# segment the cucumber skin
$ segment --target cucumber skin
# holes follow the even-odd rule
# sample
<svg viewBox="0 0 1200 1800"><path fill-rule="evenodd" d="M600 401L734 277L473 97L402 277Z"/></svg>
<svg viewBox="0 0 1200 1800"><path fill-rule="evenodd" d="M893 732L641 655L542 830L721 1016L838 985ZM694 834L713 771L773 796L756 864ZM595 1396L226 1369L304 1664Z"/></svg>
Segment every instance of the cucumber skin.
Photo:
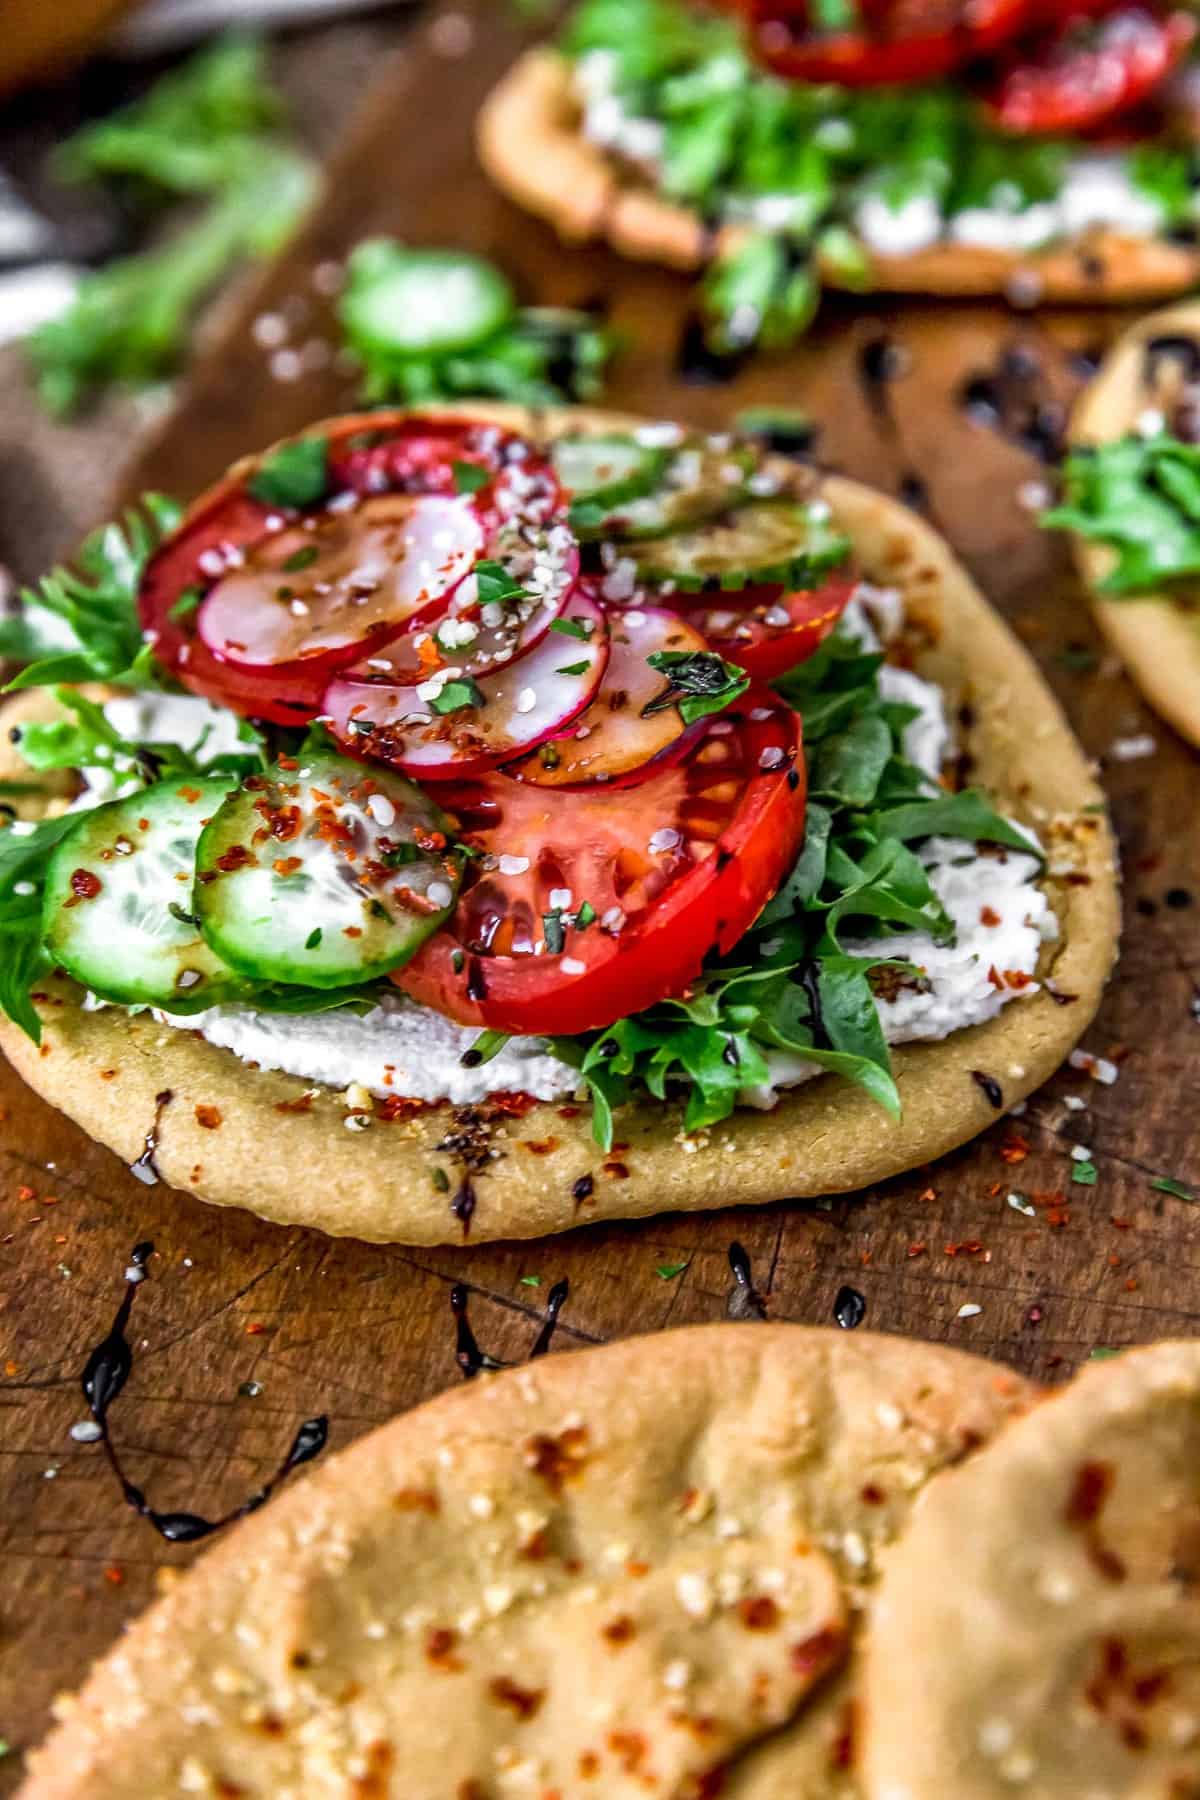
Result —
<svg viewBox="0 0 1200 1800"><path fill-rule="evenodd" d="M792 589L808 588L846 561L850 551L850 542L832 529L824 542L791 555L759 563L748 561L731 562L726 568L703 571L685 568L686 557L681 555L677 563L671 560L671 539L699 538L706 528L702 525L668 534L649 543L643 551L633 551L639 579L654 588L669 584L681 593L734 592L758 586L780 586ZM754 501L756 508L791 506L793 501ZM737 528L738 508L731 509L728 527Z"/></svg>
<svg viewBox="0 0 1200 1800"><path fill-rule="evenodd" d="M488 340L513 318L516 303L512 288L500 272L479 258L451 251L412 251L383 238L360 245L349 262L347 282L339 308L343 325L350 339L376 356L395 357L401 361L465 353ZM469 268L475 275L479 292L490 296L491 312L485 323L443 335L432 341L400 340L379 321L379 304L393 291L403 294L405 285L418 283L424 274L440 280L453 268Z"/></svg>
<svg viewBox="0 0 1200 1800"><path fill-rule="evenodd" d="M42 915L43 943L48 954L69 976L98 997L115 1005L156 1007L179 1015L189 1015L229 1001L249 999L255 988L229 966L221 970L220 959L199 933L192 944L180 944L177 959L188 966L209 961L213 964L213 980L206 979L191 989L172 988L169 993L109 977L74 952L66 902L73 898L71 878L77 868L90 867L97 859L93 849L81 847L111 820L117 835L126 829L115 822L122 816L136 820L154 805L156 788L150 788L130 797L80 812L78 824L59 841L47 866ZM180 884L179 897L183 901L189 891ZM228 791L228 782L220 782L221 796ZM186 784L174 779L169 785L174 789ZM210 784L199 780L194 785L204 788ZM119 946L114 944L114 954L119 956Z"/></svg>
<svg viewBox="0 0 1200 1800"><path fill-rule="evenodd" d="M216 864L226 850L246 844L246 820L239 820L236 808L247 806L247 789L236 789L202 832L197 846L195 886L192 891L192 910L200 919L205 940L218 956L237 972L258 986L300 986L328 991L359 986L403 966L452 913L457 902L458 883L449 908L413 923L409 940L402 948L377 957L348 960L336 971L277 952L267 967L257 949L247 953L240 931L230 932L223 919L220 904L222 882L237 878L238 871L221 871ZM370 776L385 793L389 784L420 795L423 821L450 836L452 827L439 807L407 778L322 752L304 760L314 772L333 765L358 782ZM295 772L275 769L256 779L268 787L274 784L294 785ZM369 926L361 940L365 952L369 942ZM311 921L314 928L323 924L315 912Z"/></svg>

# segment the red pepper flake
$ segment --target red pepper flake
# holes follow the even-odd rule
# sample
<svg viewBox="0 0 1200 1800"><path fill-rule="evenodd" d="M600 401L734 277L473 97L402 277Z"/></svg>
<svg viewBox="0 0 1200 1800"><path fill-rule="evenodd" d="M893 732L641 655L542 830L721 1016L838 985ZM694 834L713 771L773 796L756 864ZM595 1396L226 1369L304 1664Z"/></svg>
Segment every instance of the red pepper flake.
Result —
<svg viewBox="0 0 1200 1800"><path fill-rule="evenodd" d="M78 868L71 875L69 884L73 898L63 903L68 907L76 905L83 901L95 899L102 892L102 882L93 872L83 868Z"/></svg>
<svg viewBox="0 0 1200 1800"><path fill-rule="evenodd" d="M282 1114L304 1114L311 1111L314 1101L314 1096L310 1093L305 1093L292 1100L275 1103L275 1111Z"/></svg>
<svg viewBox="0 0 1200 1800"><path fill-rule="evenodd" d="M1066 1227L1070 1220L1070 1209L1062 1205L1049 1208L1045 1215L1047 1224L1053 1227L1060 1228Z"/></svg>
<svg viewBox="0 0 1200 1800"><path fill-rule="evenodd" d="M1004 975L1005 984L1013 991L1022 991L1031 984L1033 977L1027 972L1019 970L1005 970Z"/></svg>
<svg viewBox="0 0 1200 1800"><path fill-rule="evenodd" d="M1002 991L1004 987L1004 981L994 965L988 968L987 977L990 984L998 990Z"/></svg>
<svg viewBox="0 0 1200 1800"><path fill-rule="evenodd" d="M363 931L361 927L355 926L349 926L343 929L343 934L351 939L357 939L363 937Z"/></svg>
<svg viewBox="0 0 1200 1800"><path fill-rule="evenodd" d="M402 1488L393 1497L393 1504L396 1509L403 1512L421 1512L435 1517L440 1511L440 1502L436 1493L429 1489L417 1488Z"/></svg>
<svg viewBox="0 0 1200 1800"><path fill-rule="evenodd" d="M937 1197L936 1190L931 1186L923 1190L918 1197L919 1202L924 1203L931 1203L935 1201Z"/></svg>
<svg viewBox="0 0 1200 1800"><path fill-rule="evenodd" d="M408 1120L434 1109L435 1103L399 1095L389 1095L376 1102L376 1118L385 1122L394 1122Z"/></svg>
<svg viewBox="0 0 1200 1800"><path fill-rule="evenodd" d="M542 1156L552 1153L558 1146L559 1140L554 1136L539 1140L521 1140L521 1148L531 1154Z"/></svg>
<svg viewBox="0 0 1200 1800"><path fill-rule="evenodd" d="M770 1596L761 1595L743 1598L738 1604L738 1613L744 1627L749 1631L762 1632L776 1629L780 1620L780 1608Z"/></svg>
<svg viewBox="0 0 1200 1800"><path fill-rule="evenodd" d="M997 927L1002 923L1001 916L991 905L986 905L981 908L980 915L980 923L986 927Z"/></svg>
<svg viewBox="0 0 1200 1800"><path fill-rule="evenodd" d="M1006 1164L1014 1165L1022 1162L1029 1156L1031 1147L1029 1142L1017 1133L1012 1133L1000 1146L1000 1156Z"/></svg>
<svg viewBox="0 0 1200 1800"><path fill-rule="evenodd" d="M35 1190L26 1185L21 1185L17 1191L17 1197L20 1202L27 1203L36 1201L37 1197Z"/></svg>
<svg viewBox="0 0 1200 1800"><path fill-rule="evenodd" d="M1115 1216L1112 1216L1109 1221L1114 1228L1123 1231L1133 1229L1133 1222L1128 1219Z"/></svg>
<svg viewBox="0 0 1200 1800"><path fill-rule="evenodd" d="M523 1116L538 1104L536 1097L523 1091L499 1090L489 1096L487 1104L491 1113L518 1118Z"/></svg>
<svg viewBox="0 0 1200 1800"><path fill-rule="evenodd" d="M193 804L202 797L202 790L190 785L184 785L177 790L177 794L189 804Z"/></svg>
<svg viewBox="0 0 1200 1800"><path fill-rule="evenodd" d="M833 1666L842 1656L845 1644L845 1632L840 1626L827 1626L791 1647L790 1656L791 1665L794 1673L803 1678L814 1678Z"/></svg>
<svg viewBox="0 0 1200 1800"><path fill-rule="evenodd" d="M104 1579L111 1584L117 1586L123 1584L125 1577L123 1570L118 1565L109 1565L103 1570Z"/></svg>
<svg viewBox="0 0 1200 1800"><path fill-rule="evenodd" d="M277 759L278 766L287 771L293 771L299 768L299 764L298 759L289 755L280 754Z"/></svg>
<svg viewBox="0 0 1200 1800"><path fill-rule="evenodd" d="M621 1647L633 1640L636 1634L636 1624L629 1614L621 1614L602 1627L601 1634L604 1640L615 1647Z"/></svg>
<svg viewBox="0 0 1200 1800"><path fill-rule="evenodd" d="M224 872L233 872L255 862L253 855L244 845L234 845L217 858L217 867Z"/></svg>
<svg viewBox="0 0 1200 1800"><path fill-rule="evenodd" d="M258 1322L249 1322L245 1328L245 1335L254 1336L265 1334L268 1328L264 1323Z"/></svg>
<svg viewBox="0 0 1200 1800"><path fill-rule="evenodd" d="M603 1165L603 1173L611 1179L629 1179L630 1171L626 1164L618 1160L608 1160Z"/></svg>
<svg viewBox="0 0 1200 1800"><path fill-rule="evenodd" d="M5 1362L4 1368L4 1372L7 1377L16 1377L21 1371L21 1365L10 1359Z"/></svg>
<svg viewBox="0 0 1200 1800"><path fill-rule="evenodd" d="M509 1677L500 1675L491 1681L488 1690L493 1700L509 1709L519 1721L525 1722L537 1714L545 1698L545 1690L524 1689Z"/></svg>
<svg viewBox="0 0 1200 1800"><path fill-rule="evenodd" d="M287 878L299 872L303 866L302 858L293 855L285 858L276 859L273 865L274 871L280 878Z"/></svg>
<svg viewBox="0 0 1200 1800"><path fill-rule="evenodd" d="M926 1254L928 1247L927 1243L923 1241L910 1243L906 1253L908 1258L914 1259Z"/></svg>
<svg viewBox="0 0 1200 1800"><path fill-rule="evenodd" d="M458 1633L450 1627L434 1627L428 1632L425 1643L425 1654L430 1663L444 1672L460 1672L464 1666L461 1659L454 1653L458 1640Z"/></svg>
<svg viewBox="0 0 1200 1800"><path fill-rule="evenodd" d="M568 1480L578 1475L586 1461L589 1436L586 1427L572 1425L557 1435L539 1434L529 1439L525 1447L525 1464L541 1478L553 1493L560 1494Z"/></svg>
<svg viewBox="0 0 1200 1800"><path fill-rule="evenodd" d="M216 1105L199 1103L195 1107L195 1117L199 1126L207 1130L216 1130L222 1125L222 1114Z"/></svg>

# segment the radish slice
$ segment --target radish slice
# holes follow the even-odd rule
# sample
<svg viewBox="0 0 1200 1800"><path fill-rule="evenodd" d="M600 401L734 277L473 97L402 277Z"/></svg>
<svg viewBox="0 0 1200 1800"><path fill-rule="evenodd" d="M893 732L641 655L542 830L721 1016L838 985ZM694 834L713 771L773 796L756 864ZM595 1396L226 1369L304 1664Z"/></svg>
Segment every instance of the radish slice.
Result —
<svg viewBox="0 0 1200 1800"><path fill-rule="evenodd" d="M322 713L336 737L354 752L429 780L455 779L519 758L565 727L595 698L609 657L608 630L603 612L582 595L573 598L560 622L571 627L570 633L549 632L531 652L477 683L453 663L418 685L403 686L372 678L370 663L335 679L325 694Z"/></svg>
<svg viewBox="0 0 1200 1800"><path fill-rule="evenodd" d="M537 785L556 786L615 779L645 765L667 749L688 730L674 705L644 718L643 709L663 693L667 678L648 664L649 655L663 651L704 652L708 647L703 636L676 614L661 608L633 608L609 614L610 656L603 682L592 704L566 735L547 742L508 773Z"/></svg>
<svg viewBox="0 0 1200 1800"><path fill-rule="evenodd" d="M455 588L443 613L433 622L424 621L369 657L370 674L405 687L424 682L449 664L474 678L493 673L530 651L546 634L573 594L579 575L579 547L568 527L558 523L544 530L528 529L520 535L507 527L501 530L491 548L521 592L502 601L489 598L486 584L481 598L479 576L473 572Z"/></svg>
<svg viewBox="0 0 1200 1800"><path fill-rule="evenodd" d="M348 661L381 636L393 635L416 618L436 615L479 557L486 541L483 526L469 499L392 495L368 500L343 511L316 513L300 524L264 538L245 552L243 562L217 582L199 609L196 628L206 648L236 667L256 670L285 667L314 660Z"/></svg>

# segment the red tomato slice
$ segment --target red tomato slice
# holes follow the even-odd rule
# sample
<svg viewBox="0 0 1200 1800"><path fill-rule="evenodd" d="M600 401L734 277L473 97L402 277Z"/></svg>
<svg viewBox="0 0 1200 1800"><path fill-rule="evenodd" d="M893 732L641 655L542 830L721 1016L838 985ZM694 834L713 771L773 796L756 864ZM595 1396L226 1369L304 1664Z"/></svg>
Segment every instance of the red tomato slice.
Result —
<svg viewBox="0 0 1200 1800"><path fill-rule="evenodd" d="M701 628L711 648L730 662L738 664L757 680L771 681L809 658L835 627L857 585L852 576L836 576L817 590L788 593L778 589L756 590L724 597L689 615Z"/></svg>
<svg viewBox="0 0 1200 1800"><path fill-rule="evenodd" d="M861 9L865 29L857 31L823 31L814 27L811 5L802 0L747 0L753 48L774 73L799 81L856 86L903 84L939 78L1004 44L1024 27L1030 15L1032 0L866 0Z"/></svg>
<svg viewBox="0 0 1200 1800"><path fill-rule="evenodd" d="M313 431L329 444L329 499L313 509L277 509L253 497L248 486L265 457L244 461L200 499L147 566L138 597L143 628L153 636L158 657L190 689L247 716L296 726L317 715L332 664L343 666L363 653L362 639L338 647L319 641L313 662L306 661L304 639L281 636L275 641L283 661L241 667L213 645L234 642L233 605L207 615L210 643L201 638L196 622L212 591L258 560L269 562L275 541L317 518L332 537L337 531L325 521L356 514L369 522L380 497L430 495L460 507L463 464L477 467L489 478L469 500L484 528L486 550L522 572L537 556L524 537L528 527L535 536L563 528L565 498L548 464L513 434L467 419L427 419L402 412L341 417ZM393 636L411 622L411 617L372 627L373 641ZM563 558L561 602L570 591L576 568ZM262 655L262 640L251 650L236 654Z"/></svg>
<svg viewBox="0 0 1200 1800"><path fill-rule="evenodd" d="M600 784L559 792L497 775L455 791L449 803L466 841L484 853L453 917L393 979L409 996L462 1023L523 1034L566 1034L601 1028L688 988L710 953L728 951L739 941L790 869L803 841L806 788L799 719L765 690L751 691L737 707L715 718L691 754L636 784L615 789ZM557 950L547 944L547 919L557 916L565 935ZM595 916L582 930L574 921L585 901Z"/></svg>
<svg viewBox="0 0 1200 1800"><path fill-rule="evenodd" d="M704 652L708 647L702 635L676 614L661 608L631 607L609 613L610 657L597 697L564 736L547 740L538 750L508 771L516 778L546 786L563 786L619 778L645 766L675 744L688 729L674 705L646 716L643 710L664 692L666 676L649 665L649 655L661 652Z"/></svg>
<svg viewBox="0 0 1200 1800"><path fill-rule="evenodd" d="M1003 72L985 102L994 123L1015 135L1091 131L1144 102L1184 60L1196 37L1196 19L1177 8L1160 18L1143 6L1121 7L1097 19L1075 8L1027 55L1019 55Z"/></svg>

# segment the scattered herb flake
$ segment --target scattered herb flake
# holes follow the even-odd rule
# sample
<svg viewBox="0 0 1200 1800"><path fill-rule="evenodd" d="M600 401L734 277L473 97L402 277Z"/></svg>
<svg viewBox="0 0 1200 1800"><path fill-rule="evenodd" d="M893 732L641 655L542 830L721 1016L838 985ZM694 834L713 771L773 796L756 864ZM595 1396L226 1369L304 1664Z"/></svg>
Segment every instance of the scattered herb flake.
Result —
<svg viewBox="0 0 1200 1800"><path fill-rule="evenodd" d="M313 930L306 939L305 948L309 950L316 949L321 944L323 935L322 928L318 927Z"/></svg>
<svg viewBox="0 0 1200 1800"><path fill-rule="evenodd" d="M539 1287L541 1284L541 1275L533 1274L521 1276L519 1284L532 1287Z"/></svg>
<svg viewBox="0 0 1200 1800"><path fill-rule="evenodd" d="M443 715L470 708L483 708L486 698L472 677L464 677L446 683L438 694L427 702L436 714Z"/></svg>
<svg viewBox="0 0 1200 1800"><path fill-rule="evenodd" d="M550 627L551 631L583 641L587 641L591 635L591 629L589 623L575 618L558 618L553 621Z"/></svg>
<svg viewBox="0 0 1200 1800"><path fill-rule="evenodd" d="M1096 1184L1098 1177L1098 1170L1096 1164L1089 1160L1079 1160L1072 1163L1071 1180L1075 1183L1091 1186Z"/></svg>
<svg viewBox="0 0 1200 1800"><path fill-rule="evenodd" d="M587 673L591 665L587 659L579 662L556 668L556 674L571 676L579 676Z"/></svg>
<svg viewBox="0 0 1200 1800"><path fill-rule="evenodd" d="M1163 1192L1187 1201L1194 1201L1198 1198L1195 1190L1187 1184L1174 1178L1165 1177L1153 1179L1150 1183L1150 1187L1154 1190Z"/></svg>
<svg viewBox="0 0 1200 1800"><path fill-rule="evenodd" d="M673 1280L688 1268L689 1264L687 1261L674 1264L661 1264L656 1266L656 1274L663 1281Z"/></svg>
<svg viewBox="0 0 1200 1800"><path fill-rule="evenodd" d="M486 486L491 478L487 469L475 464L456 460L453 464L453 476L456 493L467 496L477 493Z"/></svg>
<svg viewBox="0 0 1200 1800"><path fill-rule="evenodd" d="M266 456L248 484L251 495L266 505L293 508L311 506L324 497L328 486L328 440L320 435L300 438L284 444Z"/></svg>

